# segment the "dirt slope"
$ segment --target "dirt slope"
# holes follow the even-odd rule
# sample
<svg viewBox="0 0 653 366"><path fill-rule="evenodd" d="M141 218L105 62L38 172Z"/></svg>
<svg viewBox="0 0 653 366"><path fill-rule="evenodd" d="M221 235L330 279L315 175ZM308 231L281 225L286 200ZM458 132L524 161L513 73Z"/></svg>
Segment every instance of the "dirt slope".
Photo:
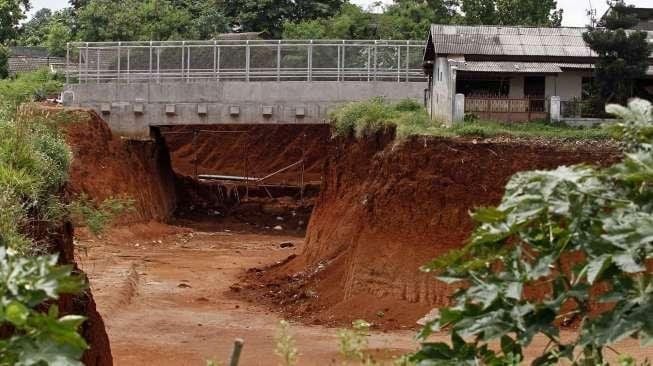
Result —
<svg viewBox="0 0 653 366"><path fill-rule="evenodd" d="M65 132L67 139L73 151L74 158L71 170L70 189L77 194L82 192L99 202L111 196L128 197L135 201L135 211L122 217L122 223L156 220L163 221L170 218L175 208L175 196L174 175L170 166L169 155L161 141L146 141L124 140L111 134L109 127L96 113L88 111L87 118L77 118L75 122L66 125Z"/></svg>
<svg viewBox="0 0 653 366"><path fill-rule="evenodd" d="M618 155L614 146L604 143L549 143L541 141L484 141L432 138L417 138L396 146L388 134L362 141L341 141L330 155L325 167L325 180L308 228L305 249L302 254L285 264L259 273L255 283L265 282L266 292L253 290L253 296L260 300L267 301L290 315L300 316L315 323L342 324L360 318L371 320L387 328L411 326L433 307L445 305L451 292L447 286L418 271L418 267L438 255L462 245L473 227L468 211L478 206L497 204L500 200L509 177L519 171L549 168L581 162L607 163L615 160Z"/></svg>
<svg viewBox="0 0 653 366"><path fill-rule="evenodd" d="M194 174L194 160L197 153L198 174L244 175L246 166L250 176L261 177L285 167L299 160L304 156L306 163L305 167L306 181L319 181L330 137L329 125L231 125L209 126L170 126L160 128L169 150L174 170L179 174L189 176ZM277 177L274 181L278 182L282 181L293 182L297 180L298 170L295 169ZM200 129L194 148L192 129ZM206 131L219 131L222 133L211 133ZM235 131L246 131L246 133L235 133Z"/></svg>

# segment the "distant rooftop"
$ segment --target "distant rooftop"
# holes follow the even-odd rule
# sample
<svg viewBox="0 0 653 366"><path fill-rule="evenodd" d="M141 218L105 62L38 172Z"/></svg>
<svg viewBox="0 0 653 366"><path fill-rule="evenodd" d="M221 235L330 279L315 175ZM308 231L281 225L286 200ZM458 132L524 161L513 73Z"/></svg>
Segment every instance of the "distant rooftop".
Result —
<svg viewBox="0 0 653 366"><path fill-rule="evenodd" d="M454 55L512 56L588 59L596 57L596 55L583 40L584 28L560 27L556 28L548 27L490 26L436 25L432 25L426 52L427 59L437 54ZM653 32L649 32L649 38L653 44Z"/></svg>
<svg viewBox="0 0 653 366"><path fill-rule="evenodd" d="M581 57L594 57L595 53L586 45L582 36L585 28L548 28L526 27L484 26L436 25L432 25L430 37L437 54L462 54L517 56Z"/></svg>

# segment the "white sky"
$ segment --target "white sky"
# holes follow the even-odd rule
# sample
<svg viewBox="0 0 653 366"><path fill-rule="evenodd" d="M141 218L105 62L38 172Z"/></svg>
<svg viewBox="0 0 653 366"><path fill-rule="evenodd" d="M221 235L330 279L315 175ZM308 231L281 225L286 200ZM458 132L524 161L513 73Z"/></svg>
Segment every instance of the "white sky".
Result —
<svg viewBox="0 0 653 366"><path fill-rule="evenodd" d="M565 11L563 21L563 25L568 26L585 26L588 21L585 10L589 8L590 2L597 10L599 16L607 9L606 0L558 0L558 7L562 7ZM68 6L68 0L32 0L34 11L46 7L54 10ZM627 3L639 6L653 8L653 0L626 0ZM375 0L351 0L352 2L366 7L377 1ZM384 3L391 3L391 0L383 0Z"/></svg>

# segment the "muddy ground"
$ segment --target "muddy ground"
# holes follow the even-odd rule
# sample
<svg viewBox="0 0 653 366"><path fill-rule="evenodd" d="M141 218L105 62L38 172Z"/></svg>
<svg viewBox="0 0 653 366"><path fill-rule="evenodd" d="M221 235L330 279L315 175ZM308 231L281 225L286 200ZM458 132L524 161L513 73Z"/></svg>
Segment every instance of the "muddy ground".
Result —
<svg viewBox="0 0 653 366"><path fill-rule="evenodd" d="M89 276L100 312L104 318L111 343L115 365L203 365L208 358L227 362L234 338L242 338L246 341L241 365L274 365L278 363L274 355L275 335L281 316L258 304L245 301L237 294L239 277L249 268L274 263L302 250L303 237L296 234L253 229L248 225L233 223L225 225L218 222L205 220L201 222L176 222L177 226L153 223L132 225L113 229L102 239L95 238L80 230L78 235L79 261ZM322 365L339 363L336 329L295 323L292 326L300 352L299 365ZM377 357L388 359L393 355L414 349L413 331L399 331L388 333L376 333L371 338L370 346L377 349ZM293 243L293 247L281 248L280 243Z"/></svg>
<svg viewBox="0 0 653 366"><path fill-rule="evenodd" d="M111 230L103 239L93 238L81 230L78 235L78 260L89 276L99 311L104 319L110 339L115 365L204 365L207 358L227 362L234 338L244 338L245 344L241 365L277 365L279 359L274 355L275 337L282 315L259 304L248 302L236 293L242 273L250 268L275 263L302 251L303 236L299 235L252 229L249 225L231 223L227 225L205 219L201 222L177 222L175 226L155 223L124 226ZM341 364L338 349L337 328L307 325L293 321L292 328L300 353L298 365L320 365ZM380 360L391 360L394 355L415 350L414 330L396 330L387 332L373 331L370 340L370 353ZM616 348L620 351L644 356L636 341L627 341ZM537 339L527 353L532 358L546 345L546 339ZM293 248L281 248L280 243L293 242ZM433 340L446 340L445 335L436 335ZM570 336L571 332L564 332L563 336Z"/></svg>

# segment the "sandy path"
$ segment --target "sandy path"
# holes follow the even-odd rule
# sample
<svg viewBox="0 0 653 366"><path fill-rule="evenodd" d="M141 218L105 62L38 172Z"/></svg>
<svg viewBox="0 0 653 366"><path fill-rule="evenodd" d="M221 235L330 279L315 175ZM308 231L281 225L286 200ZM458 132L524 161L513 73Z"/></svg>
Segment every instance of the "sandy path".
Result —
<svg viewBox="0 0 653 366"><path fill-rule="evenodd" d="M230 289L245 269L273 263L301 250L302 237L264 232L254 233L246 226L233 227L227 232L223 226L203 223L191 229L158 224L138 225L114 229L102 239L93 239L81 233L77 240L78 261L89 276L98 308L106 324L116 365L204 365L207 359L227 362L234 338L244 338L245 344L241 365L278 365L278 360L274 353L275 337L280 317L259 305L246 302L236 297ZM293 324L292 329L300 352L299 365L317 365L340 364L338 355L336 329ZM389 355L409 352L416 347L413 331L395 331L386 333L373 333L370 339L370 346L378 357L390 359ZM616 347L621 351L643 357L653 357L631 340ZM531 358L547 344L545 339L537 339L529 350ZM290 249L280 249L279 243L290 241L296 245Z"/></svg>

